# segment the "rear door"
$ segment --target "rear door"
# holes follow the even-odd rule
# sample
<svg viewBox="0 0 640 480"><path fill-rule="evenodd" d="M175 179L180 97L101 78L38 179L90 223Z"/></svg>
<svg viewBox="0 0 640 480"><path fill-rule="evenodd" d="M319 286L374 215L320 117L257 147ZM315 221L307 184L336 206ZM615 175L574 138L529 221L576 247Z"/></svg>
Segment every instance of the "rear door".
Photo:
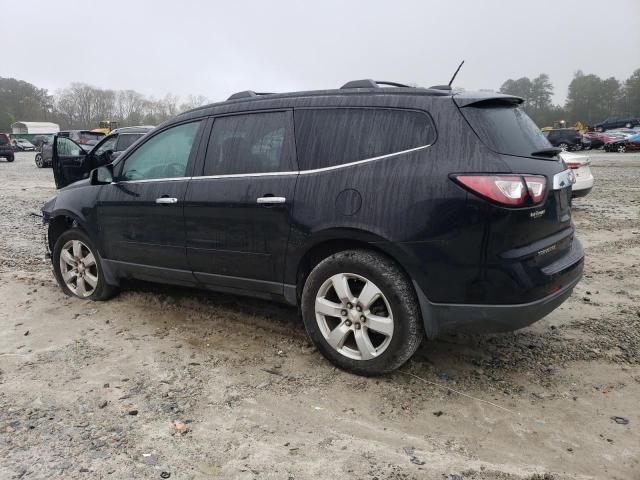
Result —
<svg viewBox="0 0 640 480"><path fill-rule="evenodd" d="M56 135L54 138L52 150L52 164L56 188L60 189L74 182L87 177L92 167L86 163L87 155L84 149L74 141L67 137Z"/></svg>
<svg viewBox="0 0 640 480"><path fill-rule="evenodd" d="M281 294L285 254L289 235L294 193L297 176L292 111L284 110L215 117L211 130L204 161L190 183L185 202L185 221L187 233L187 256L194 274L200 282L231 288Z"/></svg>

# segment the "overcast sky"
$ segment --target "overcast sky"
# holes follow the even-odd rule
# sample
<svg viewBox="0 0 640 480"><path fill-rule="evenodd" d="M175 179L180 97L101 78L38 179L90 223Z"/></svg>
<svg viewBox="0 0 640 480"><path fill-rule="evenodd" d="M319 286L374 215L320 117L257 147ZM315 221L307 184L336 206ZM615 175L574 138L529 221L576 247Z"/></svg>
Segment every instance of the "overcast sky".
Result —
<svg viewBox="0 0 640 480"><path fill-rule="evenodd" d="M1 0L3 49L0 76L23 79L53 92L76 80L103 88L136 90L152 96L200 94L214 100L224 99L233 92L248 89L259 91L288 91L339 87L348 80L363 78L415 83L424 86L446 83L462 58L467 60L454 85L468 89L498 89L505 79L548 73L555 87L555 102L562 102L575 70L625 80L640 64L640 0L593 1L541 0L481 1L466 0L412 1L397 0L339 1L209 1L181 0L129 1Z"/></svg>

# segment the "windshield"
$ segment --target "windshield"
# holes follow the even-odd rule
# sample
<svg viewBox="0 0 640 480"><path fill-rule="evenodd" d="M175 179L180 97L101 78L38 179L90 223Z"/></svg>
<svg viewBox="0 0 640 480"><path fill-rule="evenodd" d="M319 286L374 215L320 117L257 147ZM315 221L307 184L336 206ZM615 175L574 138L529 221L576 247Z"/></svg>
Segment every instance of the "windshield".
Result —
<svg viewBox="0 0 640 480"><path fill-rule="evenodd" d="M530 156L534 153L552 147L549 142L537 126L523 110L518 106L501 102L481 102L462 108L461 111L476 133L485 145L492 150L498 153L519 156Z"/></svg>

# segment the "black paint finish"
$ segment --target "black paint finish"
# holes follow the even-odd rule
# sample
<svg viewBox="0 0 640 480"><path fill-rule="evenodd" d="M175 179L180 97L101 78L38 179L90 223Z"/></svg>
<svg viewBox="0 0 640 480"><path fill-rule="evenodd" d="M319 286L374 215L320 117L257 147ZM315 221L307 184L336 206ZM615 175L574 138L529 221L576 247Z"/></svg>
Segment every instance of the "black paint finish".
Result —
<svg viewBox="0 0 640 480"><path fill-rule="evenodd" d="M140 143L174 124L196 119L207 119L195 144L186 179L177 181L103 185L75 184L61 191L55 204L47 204L47 218L65 215L76 219L98 242L102 255L117 266L117 275L156 277L159 281L190 282L210 288L296 302L296 289L311 251L341 244L369 246L394 258L413 280L428 332L433 335L452 326L465 326L464 318L474 318L487 329L493 314L503 328L508 315L494 314L494 307L511 308L526 324L536 320L562 302L582 275L582 249L576 250L570 216L570 188L551 190L554 175L565 170L561 160L500 154L485 146L459 110L491 97L516 103L520 100L496 94L457 94L409 88L376 88L247 97L193 110L163 124ZM368 162L317 171L298 170L301 143L309 146L313 129L295 131L296 144L285 150L293 170L266 175L201 178L214 119L230 114L271 111L309 111L316 108L390 109L422 112L432 121L429 146ZM449 176L462 173L543 174L547 180L547 193L541 205L514 208L501 207L488 202L459 186ZM154 200L165 194L180 199L177 205L155 205ZM267 196L285 197L284 204L258 204L256 199ZM333 126L339 131L350 131L348 121ZM116 173L132 149L117 160ZM470 308L479 315L469 317Z"/></svg>

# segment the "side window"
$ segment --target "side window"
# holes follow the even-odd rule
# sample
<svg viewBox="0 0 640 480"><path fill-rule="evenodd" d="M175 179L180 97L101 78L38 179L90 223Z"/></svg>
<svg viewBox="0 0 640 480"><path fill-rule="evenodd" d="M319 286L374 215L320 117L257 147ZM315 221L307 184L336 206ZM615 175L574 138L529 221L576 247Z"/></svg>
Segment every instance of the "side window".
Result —
<svg viewBox="0 0 640 480"><path fill-rule="evenodd" d="M295 111L296 144L300 169L305 170L334 166L402 151L431 144L436 138L435 128L430 117L423 113L403 110L345 108L347 109L301 109Z"/></svg>
<svg viewBox="0 0 640 480"><path fill-rule="evenodd" d="M197 121L170 128L152 137L133 152L125 161L119 180L142 180L180 177L185 176L186 168L201 121Z"/></svg>
<svg viewBox="0 0 640 480"><path fill-rule="evenodd" d="M120 134L118 137L118 141L116 146L114 150L118 152L126 150L130 146L142 136L142 134Z"/></svg>
<svg viewBox="0 0 640 480"><path fill-rule="evenodd" d="M59 156L79 156L84 153L80 146L70 139L65 137L59 137L57 140L57 146L56 150Z"/></svg>
<svg viewBox="0 0 640 480"><path fill-rule="evenodd" d="M219 175L253 173L279 172L292 170L292 131L289 112L266 112L264 113L242 114L224 117L219 117L215 119L208 145L203 175Z"/></svg>
<svg viewBox="0 0 640 480"><path fill-rule="evenodd" d="M107 139L98 147L94 153L94 154L99 155L100 155L109 150L113 151L118 137L117 135L113 135Z"/></svg>

